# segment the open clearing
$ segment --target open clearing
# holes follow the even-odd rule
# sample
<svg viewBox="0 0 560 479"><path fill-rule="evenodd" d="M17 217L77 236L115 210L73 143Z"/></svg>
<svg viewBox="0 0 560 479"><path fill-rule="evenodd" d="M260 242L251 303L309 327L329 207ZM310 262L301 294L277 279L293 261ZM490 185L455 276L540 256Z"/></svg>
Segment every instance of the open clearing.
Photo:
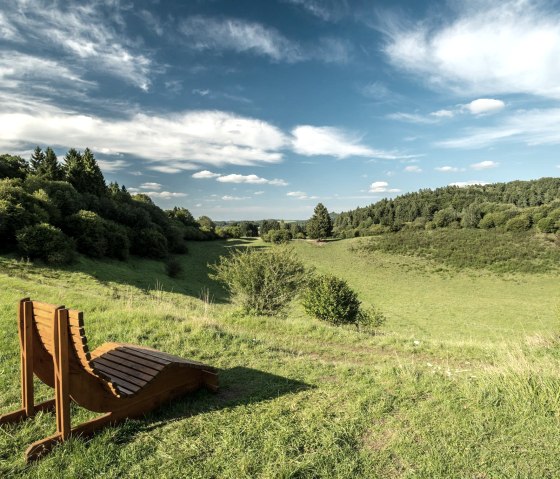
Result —
<svg viewBox="0 0 560 479"><path fill-rule="evenodd" d="M539 478L560 476L560 365L560 282L557 274L496 274L482 270L456 271L424 259L378 252L367 254L352 251L359 239L328 242L320 247L311 242L296 241L294 247L306 264L347 279L365 304L376 304L388 317L378 336L358 332L353 327L336 328L307 317L296 303L284 318L251 317L238 313L224 290L207 278L207 264L237 245L263 247L259 239L189 244L190 255L179 257L185 272L176 280L166 276L162 262L134 259L128 262L96 261L83 258L69 269L49 269L0 256L0 414L15 408L19 400L19 360L15 312L17 300L25 296L84 310L87 335L93 348L108 340L142 344L220 367L221 392L216 395L202 391L147 416L104 431L90 440L72 439L36 465L26 466L22 457L26 445L55 431L54 416L45 413L24 424L0 428L0 477L187 477L191 478L292 477L402 477ZM53 392L37 383L39 401ZM76 422L90 417L88 412L75 409Z"/></svg>

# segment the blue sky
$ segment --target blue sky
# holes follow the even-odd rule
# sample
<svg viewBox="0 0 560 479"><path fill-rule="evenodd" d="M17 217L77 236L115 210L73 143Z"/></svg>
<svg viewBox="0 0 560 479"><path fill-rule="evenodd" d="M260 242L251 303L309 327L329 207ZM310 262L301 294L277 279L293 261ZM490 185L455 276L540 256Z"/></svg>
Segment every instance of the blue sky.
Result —
<svg viewBox="0 0 560 479"><path fill-rule="evenodd" d="M11 0L0 5L0 151L29 156L34 145L52 146L61 158L70 147L93 149L108 180L124 184L133 192L145 192L164 209L178 204L215 219L308 218L318 201L337 212L422 188L558 176L560 172L560 4L546 1L453 1L237 0L50 2L35 0Z"/></svg>

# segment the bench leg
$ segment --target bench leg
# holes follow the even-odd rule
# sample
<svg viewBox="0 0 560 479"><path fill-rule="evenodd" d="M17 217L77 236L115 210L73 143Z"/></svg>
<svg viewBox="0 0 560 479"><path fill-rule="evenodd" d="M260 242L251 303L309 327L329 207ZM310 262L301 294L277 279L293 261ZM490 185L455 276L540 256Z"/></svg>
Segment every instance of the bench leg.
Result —
<svg viewBox="0 0 560 479"><path fill-rule="evenodd" d="M21 409L0 416L0 425L5 424L10 424L18 422L33 416L28 415L26 408L21 408ZM34 413L41 411L53 411L55 408L55 400L51 399L38 404L34 405Z"/></svg>
<svg viewBox="0 0 560 479"><path fill-rule="evenodd" d="M63 442L69 437L87 437L93 435L94 433L110 424L113 424L125 418L115 418L112 412L106 414L72 428L66 436L59 432L53 435L37 441L30 445L25 452L25 456L28 463L39 459L50 452L58 444Z"/></svg>

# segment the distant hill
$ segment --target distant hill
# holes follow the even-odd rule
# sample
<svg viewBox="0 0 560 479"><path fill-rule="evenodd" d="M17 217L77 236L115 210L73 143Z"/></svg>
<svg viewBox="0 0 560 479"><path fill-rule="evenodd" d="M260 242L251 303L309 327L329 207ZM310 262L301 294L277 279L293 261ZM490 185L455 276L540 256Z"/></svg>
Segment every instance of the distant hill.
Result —
<svg viewBox="0 0 560 479"><path fill-rule="evenodd" d="M560 228L560 178L542 178L537 180L477 185L466 187L451 186L434 189L423 189L417 192L404 194L393 199L384 199L369 206L341 213L334 220L334 230L337 235L343 237L364 236L387 231L398 231L404 228L427 229L444 227L467 228L503 228L509 230L527 230L534 228L546 233L556 233Z"/></svg>

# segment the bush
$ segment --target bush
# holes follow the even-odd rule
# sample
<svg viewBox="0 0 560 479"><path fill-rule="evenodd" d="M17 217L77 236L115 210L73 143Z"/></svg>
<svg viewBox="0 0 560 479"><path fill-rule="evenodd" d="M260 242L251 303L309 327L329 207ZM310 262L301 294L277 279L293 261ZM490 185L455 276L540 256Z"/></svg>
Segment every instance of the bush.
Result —
<svg viewBox="0 0 560 479"><path fill-rule="evenodd" d="M519 215L515 217L508 220L505 226L507 231L528 231L531 227L531 221L528 215L522 214L524 215Z"/></svg>
<svg viewBox="0 0 560 479"><path fill-rule="evenodd" d="M305 269L302 262L297 258L293 250L285 246L279 246L265 249L257 249L249 248L237 251L228 257L221 256L218 264L210 266L214 273L211 277L224 283L234 298L247 313L274 315L282 311L296 295L305 279Z"/></svg>
<svg viewBox="0 0 560 479"><path fill-rule="evenodd" d="M76 240L78 251L89 256L99 258L105 256L108 247L108 243L105 232L105 220L95 213L91 211L81 210L79 212L67 218L64 224L65 231Z"/></svg>
<svg viewBox="0 0 560 479"><path fill-rule="evenodd" d="M307 313L319 319L327 321L335 324L356 323L357 318L360 311L360 302L356 294L348 285L346 281L331 275L318 275L310 280L306 288L303 293L302 302L304 308Z"/></svg>
<svg viewBox="0 0 560 479"><path fill-rule="evenodd" d="M545 218L540 219L537 224L538 230L544 233L553 233L557 231L558 229L557 224L554 218L549 217L545 217Z"/></svg>
<svg viewBox="0 0 560 479"><path fill-rule="evenodd" d="M367 309L361 308L360 309L356 317L356 324L358 328L373 332L381 326L386 322L386 318L384 314L378 309L372 306Z"/></svg>
<svg viewBox="0 0 560 479"><path fill-rule="evenodd" d="M292 238L290 231L286 229L273 229L266 234L262 236L263 241L278 244L288 243Z"/></svg>
<svg viewBox="0 0 560 479"><path fill-rule="evenodd" d="M165 264L166 272L169 277L174 278L178 277L181 273L182 273L183 269L180 263L176 258L172 257L171 257L169 258L168 258Z"/></svg>
<svg viewBox="0 0 560 479"><path fill-rule="evenodd" d="M168 253L167 240L164 235L154 228L148 228L138 231L133 245L134 247L133 253L146 257L157 258L162 258L166 257Z"/></svg>
<svg viewBox="0 0 560 479"><path fill-rule="evenodd" d="M73 259L74 253L74 244L71 238L67 237L60 229L45 223L35 225L26 227L17 232L17 244L19 253L23 256L32 259L41 259L51 264L61 264L68 263Z"/></svg>

